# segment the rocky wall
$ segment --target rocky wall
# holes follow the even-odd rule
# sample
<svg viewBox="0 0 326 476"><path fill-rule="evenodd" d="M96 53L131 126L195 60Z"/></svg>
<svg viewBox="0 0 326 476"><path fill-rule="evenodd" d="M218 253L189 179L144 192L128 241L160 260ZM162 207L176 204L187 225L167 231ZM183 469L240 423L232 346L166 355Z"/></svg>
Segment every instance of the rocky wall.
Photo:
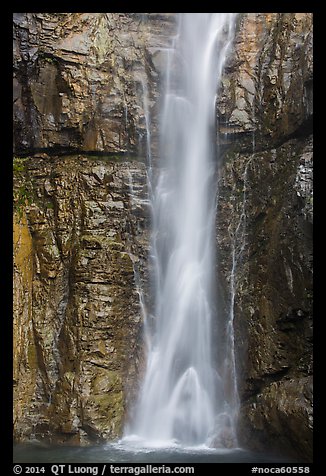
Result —
<svg viewBox="0 0 326 476"><path fill-rule="evenodd" d="M27 154L42 149L52 152L91 151L101 151L146 157L148 124L151 120L151 136L153 152L155 150L158 85L158 77L165 63L165 48L170 45L170 34L175 28L175 16L170 14L88 13L16 13L14 17L14 75L13 79L14 99L14 149L16 154Z"/></svg>
<svg viewBox="0 0 326 476"><path fill-rule="evenodd" d="M252 449L262 451L274 450L289 454L301 461L312 461L312 230L313 208L312 75L312 14L269 14L247 14L239 16L234 55L230 58L222 87L222 94L217 107L220 136L220 153L225 156L220 166L218 191L217 232L221 307L224 314L228 316L230 305L232 258L234 250L236 258L234 323L236 343L236 361L240 401L239 432L240 444Z"/></svg>
<svg viewBox="0 0 326 476"><path fill-rule="evenodd" d="M15 187L16 197L25 188L28 192L24 205L17 202L14 226L14 283L15 287L14 302L14 436L16 441L37 440L52 442L88 443L115 438L121 434L123 423L138 384L139 364L142 358L141 334L143 318L139 295L139 285L145 291L146 266L148 246L148 227L147 179L145 165L140 162L120 162L102 158L72 157L50 157L44 155L26 159L16 175Z"/></svg>

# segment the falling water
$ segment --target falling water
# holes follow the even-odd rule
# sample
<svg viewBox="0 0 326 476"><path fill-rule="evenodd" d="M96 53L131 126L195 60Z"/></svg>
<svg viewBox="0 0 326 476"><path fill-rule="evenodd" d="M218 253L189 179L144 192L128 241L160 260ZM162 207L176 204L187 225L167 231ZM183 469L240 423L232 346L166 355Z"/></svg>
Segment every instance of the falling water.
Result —
<svg viewBox="0 0 326 476"><path fill-rule="evenodd" d="M159 171L152 189L153 224L152 235L152 255L155 302L152 323L147 319L145 324L148 342L146 371L134 418L128 430L149 445L177 443L184 446L205 444L210 445L230 446L230 439L225 443L232 432L232 401L226 397L223 381L217 371L212 352L212 320L217 321L215 299L215 204L216 192L215 101L224 64L232 41L235 14L217 13L182 13L179 18L178 33L169 52L160 124L161 138Z"/></svg>

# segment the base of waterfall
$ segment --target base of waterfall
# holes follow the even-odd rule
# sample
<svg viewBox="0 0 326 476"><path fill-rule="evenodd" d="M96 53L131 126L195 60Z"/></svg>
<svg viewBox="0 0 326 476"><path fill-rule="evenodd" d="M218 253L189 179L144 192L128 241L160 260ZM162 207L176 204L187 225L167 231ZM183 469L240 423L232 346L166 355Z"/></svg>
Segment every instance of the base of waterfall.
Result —
<svg viewBox="0 0 326 476"><path fill-rule="evenodd" d="M169 446L155 447L143 447L139 445L139 441L127 441L120 440L120 441L103 445L87 447L43 445L37 444L20 444L14 446L13 457L13 463L141 463L228 463L297 463L292 459L278 455L251 452L240 448L226 449L218 449L208 448L204 446L192 447Z"/></svg>
<svg viewBox="0 0 326 476"><path fill-rule="evenodd" d="M141 437L138 435L129 435L122 438L119 442L122 447L126 446L127 447L141 450L145 448L160 449L179 449L188 451L221 451L223 452L231 450L235 450L240 449L236 445L232 444L219 444L217 443L223 439L212 438L208 441L200 444L182 443L176 439L148 439Z"/></svg>
<svg viewBox="0 0 326 476"><path fill-rule="evenodd" d="M149 440L142 438L137 435L130 435L123 438L117 443L123 448L132 448L141 451L149 449L159 449L189 451L215 451L217 449L208 446L206 444L194 445L189 444L189 445L180 444L177 440L165 440L153 439ZM228 448L216 448L222 451L231 450Z"/></svg>

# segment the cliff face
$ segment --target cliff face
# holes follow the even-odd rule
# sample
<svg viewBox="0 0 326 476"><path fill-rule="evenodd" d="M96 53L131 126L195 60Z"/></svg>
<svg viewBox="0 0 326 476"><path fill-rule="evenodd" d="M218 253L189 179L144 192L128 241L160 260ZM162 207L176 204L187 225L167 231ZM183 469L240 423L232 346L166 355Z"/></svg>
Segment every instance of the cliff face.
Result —
<svg viewBox="0 0 326 476"><path fill-rule="evenodd" d="M222 97L218 106L221 135L221 149L226 148L224 161L220 171L217 244L219 252L219 277L223 284L221 294L226 314L230 302L232 257L236 257L235 280L235 309L236 357L241 405L239 427L239 438L243 445L256 449L265 449L286 451L302 459L312 459L312 159L312 18L310 14L249 14L240 19L235 52L224 80Z"/></svg>
<svg viewBox="0 0 326 476"><path fill-rule="evenodd" d="M14 234L15 245L14 268L14 381L15 389L14 412L14 437L19 441L36 438L56 442L87 443L121 436L122 426L138 385L142 346L141 332L142 320L140 289L147 293L148 218L146 161L148 154L147 128L151 119L152 153L156 147L155 100L157 96L157 79L161 64L161 48L165 46L175 22L169 14L150 14L148 21L140 14L67 14L27 13L14 15L14 147L16 155L32 154L30 158L14 160L15 201ZM88 155L56 156L69 152L105 152L105 157L97 158Z"/></svg>
<svg viewBox="0 0 326 476"><path fill-rule="evenodd" d="M275 13L271 14L259 13L240 14L238 18L238 32L235 39L235 50L228 63L218 101L219 134L221 143L235 142L252 151L253 140L257 148L270 148L283 142L292 136L307 135L312 127L312 81L313 75L312 38L312 14L302 13Z"/></svg>
<svg viewBox="0 0 326 476"><path fill-rule="evenodd" d="M169 45L169 35L175 26L174 16L167 14L149 14L147 18L141 14L107 13L23 13L14 15L14 118L15 138L14 147L17 154L33 152L37 149L51 149L59 151L94 150L135 155L144 155L146 151L146 117L156 105L157 91L157 80L164 54L161 49ZM155 124L152 124L152 141L155 142Z"/></svg>
<svg viewBox="0 0 326 476"><path fill-rule="evenodd" d="M20 439L44 439L50 441L63 441L84 442L112 438L121 434L127 404L136 385L137 367L141 356L140 337L142 317L138 289L146 273L145 265L148 246L148 212L145 200L147 192L145 165L138 162L115 163L104 159L88 159L84 157L49 157L45 155L27 159L17 181L19 188L33 184L31 202L23 211L18 209L16 215L23 213L19 223L15 223L15 259L14 266L15 288L15 370L15 438Z"/></svg>
<svg viewBox="0 0 326 476"><path fill-rule="evenodd" d="M157 152L157 119L160 78L175 21L174 14L73 13L67 14L27 13L14 15L14 153L28 157L14 160L15 197L14 238L14 333L15 437L19 442L34 438L57 442L87 443L120 435L127 408L134 398L142 365L142 303L139 293L140 287L148 297L147 265L149 218L146 168L149 140L146 130L150 124L153 162ZM312 396L311 392L312 210L312 16L308 14L239 14L234 53L226 66L217 107L219 149L224 158L220 163L217 232L221 312L229 313L232 254L236 250L235 327L241 410L238 435L242 444L253 449L281 449L307 460L311 459ZM90 156L87 152L107 154L102 157Z"/></svg>

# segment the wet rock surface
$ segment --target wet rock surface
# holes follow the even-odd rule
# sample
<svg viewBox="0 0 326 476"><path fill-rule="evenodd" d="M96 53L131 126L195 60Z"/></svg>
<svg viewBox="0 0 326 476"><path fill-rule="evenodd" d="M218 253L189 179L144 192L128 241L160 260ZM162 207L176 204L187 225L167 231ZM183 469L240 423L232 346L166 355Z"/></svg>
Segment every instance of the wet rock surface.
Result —
<svg viewBox="0 0 326 476"><path fill-rule="evenodd" d="M158 93L158 76L166 60L164 50L170 43L170 34L175 28L175 17L169 14L87 13L16 13L14 17L14 118L15 135L14 146L16 154L27 154L36 149L44 149L69 151L73 150L119 152L146 156L146 115L151 114L153 118L151 123L153 148L156 140L155 110Z"/></svg>
<svg viewBox="0 0 326 476"><path fill-rule="evenodd" d="M220 149L225 156L219 175L219 198L217 214L217 246L219 257L220 298L222 311L227 315L230 301L230 276L232 268L232 253L235 248L236 264L234 322L236 343L236 360L241 407L239 421L239 439L241 444L252 449L285 451L302 461L312 461L312 229L313 207L312 166L313 147L312 140L312 14L277 14L251 13L239 15L234 54L230 59L223 81L221 95L217 103Z"/></svg>
<svg viewBox="0 0 326 476"><path fill-rule="evenodd" d="M235 50L228 63L217 104L219 140L223 144L235 140L242 143L242 147L251 149L253 133L257 148L266 148L279 144L292 134L306 133L312 129L312 88L313 68L312 45L312 13L249 13L239 14L235 45Z"/></svg>
<svg viewBox="0 0 326 476"><path fill-rule="evenodd" d="M26 159L24 172L17 179L16 187L25 186L26 182L32 183L30 204L25 206L22 217L15 216L15 250L14 273L15 287L14 316L15 440L36 439L58 442L84 443L110 439L120 435L126 411L137 385L138 368L142 352L142 314L137 286L146 281L146 267L148 244L148 216L146 171L144 164L135 161L119 163L104 159L87 158L83 156L52 158L45 156Z"/></svg>
<svg viewBox="0 0 326 476"><path fill-rule="evenodd" d="M249 448L262 450L267 448L287 451L304 459L312 459L312 396L310 388L312 380L312 233L311 210L312 206L311 183L305 173L303 182L302 163L312 163L312 141L310 137L301 140L292 139L278 148L250 154L233 154L221 171L219 191L218 222L219 276L223 283L225 312L227 312L230 299L230 279L232 251L235 246L237 259L235 289L235 313L236 357L241 405L239 428L239 440ZM298 194L299 183L305 184L304 193Z"/></svg>

